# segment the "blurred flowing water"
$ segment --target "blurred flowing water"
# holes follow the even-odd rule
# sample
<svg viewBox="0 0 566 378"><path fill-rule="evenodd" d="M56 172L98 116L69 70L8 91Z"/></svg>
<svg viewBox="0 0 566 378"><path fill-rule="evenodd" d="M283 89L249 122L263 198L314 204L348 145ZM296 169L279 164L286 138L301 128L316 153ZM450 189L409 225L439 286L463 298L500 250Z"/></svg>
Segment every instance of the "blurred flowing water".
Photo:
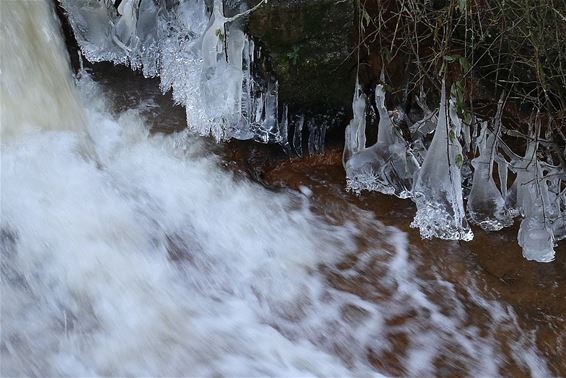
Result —
<svg viewBox="0 0 566 378"><path fill-rule="evenodd" d="M403 225L405 203L386 200L378 196L356 198L343 193L343 173L333 165L281 165L260 185L243 172L244 160L232 157L247 152L233 144L222 146L182 133L159 133L184 121L184 114L159 93L156 83L117 70L82 71L74 83L56 20L46 2L2 2L2 67L1 232L1 376L372 376L387 375L546 376L566 374L564 325L565 261L560 259L539 271L536 264L521 262L513 277L494 277L490 265L477 262L490 253L508 255L505 237L487 237L478 248L443 242L420 242ZM512 286L526 288L526 295L514 296Z"/></svg>

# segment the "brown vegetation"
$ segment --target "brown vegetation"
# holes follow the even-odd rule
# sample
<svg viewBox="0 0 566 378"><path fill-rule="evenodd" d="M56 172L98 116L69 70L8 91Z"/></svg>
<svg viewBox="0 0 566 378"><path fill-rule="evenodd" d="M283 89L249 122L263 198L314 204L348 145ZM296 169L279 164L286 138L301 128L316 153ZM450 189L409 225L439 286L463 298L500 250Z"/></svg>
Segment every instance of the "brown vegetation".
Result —
<svg viewBox="0 0 566 378"><path fill-rule="evenodd" d="M528 120L538 114L546 126L543 135L551 140L563 151L566 144L566 2L562 0L356 0L358 11L358 49L352 53L359 54L361 81L369 88L379 81L382 68L391 96L397 104L408 104L421 87L439 89L440 78L445 78L455 94L462 117L472 114L493 116L497 99L503 95L506 99L506 113L510 115L508 123L509 128L526 134Z"/></svg>

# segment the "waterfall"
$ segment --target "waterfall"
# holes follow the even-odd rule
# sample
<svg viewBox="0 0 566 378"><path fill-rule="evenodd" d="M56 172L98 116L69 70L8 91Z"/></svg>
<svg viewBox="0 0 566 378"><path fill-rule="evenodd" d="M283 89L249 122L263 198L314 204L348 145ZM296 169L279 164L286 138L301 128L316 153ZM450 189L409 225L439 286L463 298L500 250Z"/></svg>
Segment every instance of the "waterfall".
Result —
<svg viewBox="0 0 566 378"><path fill-rule="evenodd" d="M195 137L179 146L183 135L151 136L138 108L111 115L111 105L99 85L84 71L74 83L56 18L48 1L2 1L2 133L1 165L0 270L1 307L0 376L197 376L254 375L321 376L362 374L370 369L363 358L348 365L320 338L336 328L373 330L377 312L361 298L329 288L316 270L319 264L330 263L356 245L350 228L329 225L311 211L307 198L299 193L275 193L247 181L235 180ZM337 315L344 306L366 307L374 314L354 327ZM97 159L85 159L78 148L87 132ZM303 320L287 321L295 310L304 314ZM126 47L134 39L123 39ZM342 337L355 348L362 348Z"/></svg>
<svg viewBox="0 0 566 378"><path fill-rule="evenodd" d="M45 1L3 1L2 6L0 30L1 60L0 86L1 126L2 142L34 129L55 130L80 130L84 128L84 114L78 99L78 94L74 83L66 50L54 10L50 3Z"/></svg>

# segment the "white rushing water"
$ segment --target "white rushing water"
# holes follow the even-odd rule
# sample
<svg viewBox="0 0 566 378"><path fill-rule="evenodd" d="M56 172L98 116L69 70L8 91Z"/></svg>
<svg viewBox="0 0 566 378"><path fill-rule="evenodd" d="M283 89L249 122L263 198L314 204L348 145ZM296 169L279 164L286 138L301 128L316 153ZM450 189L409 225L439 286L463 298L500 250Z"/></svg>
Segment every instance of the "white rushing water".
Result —
<svg viewBox="0 0 566 378"><path fill-rule="evenodd" d="M433 375L435 357L448 356L474 374L493 375L510 358L533 375L549 375L528 333L502 346L498 334L522 334L512 309L481 296L470 281L467 293L492 321L485 332L470 324L466 309L451 284L438 276L432 284L442 288L449 311L433 301L429 282L419 279L415 273L418 259L410 259L407 234L374 220L372 215L359 211L354 222L333 226L311 212L308 198L295 192L275 193L226 172L201 144L175 136L150 136L138 109L112 115L103 91L84 71L78 83L82 117L75 117L77 109L62 103L48 111L23 97L17 108L3 101L2 112L27 112L26 122L16 116L2 120L2 130L17 130L2 140L1 159L1 371L2 376L324 376L378 375L366 358L369 348L378 354L394 349L387 336L396 333L410 334L403 359L408 375ZM357 264L346 271L334 272L349 280L360 276L371 263L380 266L379 287L383 288L382 299L373 303L331 287L318 266L333 267L345 254L357 252L356 238L363 233L378 235L372 248L361 253ZM37 27L48 37L39 49L49 49L62 60L64 53L54 17L46 2L13 2L12 17L2 21L6 28L21 22L24 12L34 20L27 27ZM49 98L66 93L43 80L54 73L45 68L42 75L25 75L27 66L11 65L2 60L2 92L27 90ZM25 60L32 33L12 34ZM66 69L59 85L66 89L72 73ZM69 116L79 122L70 128L58 121ZM387 321L412 314L405 322L387 326ZM88 132L91 154L82 153L85 145L84 132ZM48 64L32 57L36 65ZM503 357L503 350L511 350L509 357Z"/></svg>
<svg viewBox="0 0 566 378"><path fill-rule="evenodd" d="M149 138L140 118L130 111L113 120L103 113L89 112L91 133L100 162L86 160L77 153L78 136L67 132L42 132L27 136L24 141L7 145L2 150L2 177L3 287L3 337L5 344L3 368L8 375L148 375L276 374L330 374L347 371L341 361L303 339L292 342L273 327L279 311L284 318L287 307L318 300L324 288L318 275L309 273L328 254L335 253L349 241L346 229L333 229L316 219L297 198L270 193L246 182L236 183L230 175L219 170L213 159L192 156L199 148L193 145L185 152L175 149L174 138Z"/></svg>

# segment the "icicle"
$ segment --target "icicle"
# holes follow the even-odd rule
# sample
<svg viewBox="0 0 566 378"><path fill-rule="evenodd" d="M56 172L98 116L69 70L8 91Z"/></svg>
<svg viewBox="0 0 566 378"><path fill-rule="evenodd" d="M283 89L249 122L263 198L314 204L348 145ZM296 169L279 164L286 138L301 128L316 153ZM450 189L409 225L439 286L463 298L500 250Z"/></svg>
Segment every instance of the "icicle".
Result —
<svg viewBox="0 0 566 378"><path fill-rule="evenodd" d="M495 131L494 133L489 130L487 122L484 123L478 141L479 156L472 160L472 164L474 168L472 188L468 198L467 207L470 221L479 225L483 229L487 231L496 231L513 224L512 218L507 210L505 206L505 201L493 178L493 165L497 152L497 143L500 133L503 102L499 101L498 108L493 123ZM453 117L458 117L454 113ZM501 185L506 187L506 183Z"/></svg>
<svg viewBox="0 0 566 378"><path fill-rule="evenodd" d="M282 116L280 121L279 124L280 125L279 134L280 135L279 144L280 144L287 150L289 146L288 136L289 114L288 110L288 106L285 106L283 110Z"/></svg>
<svg viewBox="0 0 566 378"><path fill-rule="evenodd" d="M525 216L521 223L518 235L518 241L523 250L523 255L526 259L541 262L549 262L553 260L555 255L554 246L555 244L554 233L547 221L545 212L546 206L541 188L545 183L535 179L527 184L526 192L529 193L524 195L529 200L524 202L523 209Z"/></svg>
<svg viewBox="0 0 566 378"><path fill-rule="evenodd" d="M524 216L518 234L518 241L523 250L523 255L526 259L541 262L548 262L554 260L554 248L555 240L551 222L553 212L551 206L548 190L548 178L544 176L544 171L540 162L537 157L537 152L541 126L540 119L537 114L534 125L530 124L529 139L524 157L516 156L505 144L500 143L504 150L509 156L511 160L511 167L515 172L517 176L507 196L507 206L513 206L516 212Z"/></svg>
<svg viewBox="0 0 566 378"><path fill-rule="evenodd" d="M378 126L378 130L377 143L381 143L387 145L391 145L399 142L399 138L396 137L395 132L393 128L393 123L387 110L385 106L385 93L382 85L377 85L375 91L375 100L379 115L380 118Z"/></svg>
<svg viewBox="0 0 566 378"><path fill-rule="evenodd" d="M500 189L503 199L507 198L507 194L508 176L509 165L507 161L501 157L498 153L495 158L498 168L498 173L500 184Z"/></svg>
<svg viewBox="0 0 566 378"><path fill-rule="evenodd" d="M323 125L317 124L314 119L310 119L308 123L309 137L308 141L308 145L309 155L313 155L318 154L324 152L324 144L326 131L326 127Z"/></svg>
<svg viewBox="0 0 566 378"><path fill-rule="evenodd" d="M223 5L222 0L214 0L213 7L213 11L209 23L209 25L202 37L201 50L204 63L204 70L215 68L218 62L220 56L224 50L224 41L226 37L224 33L224 26L227 21L223 14Z"/></svg>
<svg viewBox="0 0 566 378"><path fill-rule="evenodd" d="M516 178L510 190L506 199L506 205L512 212L514 216L519 215L525 215L525 208L526 204L530 199L530 192L528 189L528 184L536 179L536 152L538 148L538 138L540 127L540 123L537 119L535 127L531 127L529 134L529 139L524 157L520 157L514 153L503 143L501 145L510 158L511 162L510 166L516 174Z"/></svg>
<svg viewBox="0 0 566 378"><path fill-rule="evenodd" d="M544 211L544 219L551 228L556 241L566 238L566 189L562 190L562 184L564 179L566 179L566 174L559 165L555 166L548 163L539 162L541 171L543 176L540 181L542 198L545 206Z"/></svg>
<svg viewBox="0 0 566 378"><path fill-rule="evenodd" d="M318 153L319 145L318 147L319 140L319 136L320 132L318 127L312 118L307 122L309 134L308 143L308 147L309 155L314 155Z"/></svg>
<svg viewBox="0 0 566 378"><path fill-rule="evenodd" d="M345 143L342 162L344 167L354 154L365 148L366 138L365 138L367 97L362 92L358 81L356 81L355 91L352 104L353 118L350 122L345 131Z"/></svg>
<svg viewBox="0 0 566 378"><path fill-rule="evenodd" d="M118 22L114 26L112 38L117 45L128 53L130 53L136 49L139 39L136 34L136 30L138 6L138 1L132 0L123 0L118 7L117 10L121 17L119 18Z"/></svg>
<svg viewBox="0 0 566 378"><path fill-rule="evenodd" d="M345 165L347 177L347 189L359 193L363 190L377 191L387 194L393 194L401 198L408 198L411 194L412 181L416 167L414 157L403 139L394 128L393 123L385 106L385 93L382 85L377 85L376 90L376 104L380 117L377 142L372 146L353 153L350 159L346 161ZM353 130L346 129L346 136L348 142L354 137ZM345 156L349 151L345 148Z"/></svg>
<svg viewBox="0 0 566 378"><path fill-rule="evenodd" d="M471 151L471 131L470 124L467 122L462 122L462 135L464 142L464 152L467 152Z"/></svg>
<svg viewBox="0 0 566 378"><path fill-rule="evenodd" d="M257 125L258 128L255 133L262 136L259 140L265 143L275 142L280 139L279 135L278 114L278 83L269 82L267 90L264 99L264 113L260 123L259 121Z"/></svg>
<svg viewBox="0 0 566 378"><path fill-rule="evenodd" d="M303 155L302 144L302 133L304 122L304 115L300 115L294 119L294 124L293 147L293 149L298 156L302 156Z"/></svg>
<svg viewBox="0 0 566 378"><path fill-rule="evenodd" d="M142 68L143 75L146 77L154 77L159 75L160 56L159 47L159 35L158 22L160 7L156 4L154 0L141 0L139 5L137 25L136 29L139 40L139 49L140 64Z"/></svg>
<svg viewBox="0 0 566 378"><path fill-rule="evenodd" d="M554 236L556 241L566 239L566 189L556 195L556 204L559 211L555 220L553 224L553 230ZM559 179L557 183L560 189L562 180ZM563 178L566 179L566 177Z"/></svg>
<svg viewBox="0 0 566 378"><path fill-rule="evenodd" d="M322 125L320 126L319 127L319 139L317 144L318 146L318 152L322 154L324 153L325 149L325 139L326 135L327 127L326 125Z"/></svg>
<svg viewBox="0 0 566 378"><path fill-rule="evenodd" d="M450 128L447 112L446 95L445 86L443 82L442 87L440 108L436 130L431 144L419 173L413 189L413 198L417 206L417 213L411 226L420 229L421 237L426 238L437 237L442 239L455 240L470 240L474 237L465 218L461 184L460 165L462 161L461 148L456 136L454 128Z"/></svg>
<svg viewBox="0 0 566 378"><path fill-rule="evenodd" d="M422 87L421 86L420 95L416 96L416 100L417 104L421 109L423 113L423 118L419 121L415 122L410 129L413 140L423 140L426 136L434 131L437 123L437 117L435 113L427 106L426 101L426 96Z"/></svg>

